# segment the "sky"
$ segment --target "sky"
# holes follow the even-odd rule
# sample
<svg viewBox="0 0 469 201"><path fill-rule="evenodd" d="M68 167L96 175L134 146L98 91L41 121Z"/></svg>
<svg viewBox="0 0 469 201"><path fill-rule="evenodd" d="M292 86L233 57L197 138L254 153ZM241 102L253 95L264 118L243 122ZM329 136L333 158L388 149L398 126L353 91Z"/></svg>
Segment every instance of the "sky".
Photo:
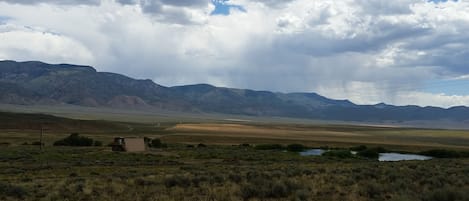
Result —
<svg viewBox="0 0 469 201"><path fill-rule="evenodd" d="M93 66L99 71L120 73L134 78L150 79L159 84L166 86L206 83L218 86L282 92L315 92L333 99L348 99L358 104L375 104L383 102L388 104L450 107L460 105L469 106L469 13L469 0L396 0L390 1L376 0L160 0L0 0L0 60L13 60L22 61L37 60L50 63L67 63Z"/></svg>

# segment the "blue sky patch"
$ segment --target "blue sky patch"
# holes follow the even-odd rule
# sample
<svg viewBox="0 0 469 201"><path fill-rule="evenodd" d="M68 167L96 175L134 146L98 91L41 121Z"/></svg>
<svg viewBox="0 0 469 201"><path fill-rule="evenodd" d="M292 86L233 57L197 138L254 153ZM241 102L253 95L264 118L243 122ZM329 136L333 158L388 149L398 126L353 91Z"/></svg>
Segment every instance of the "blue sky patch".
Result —
<svg viewBox="0 0 469 201"><path fill-rule="evenodd" d="M211 15L229 15L231 9L236 9L243 12L246 12L245 8L240 5L228 4L229 0L212 0L212 4L216 7L215 8L211 13Z"/></svg>
<svg viewBox="0 0 469 201"><path fill-rule="evenodd" d="M425 85L423 89L423 91L431 93L443 93L447 95L469 95L469 91L467 90L469 87L469 79L459 79L455 80L438 80L428 81Z"/></svg>
<svg viewBox="0 0 469 201"><path fill-rule="evenodd" d="M5 16L1 16L0 14L0 23L3 23L8 21L12 19L11 17Z"/></svg>

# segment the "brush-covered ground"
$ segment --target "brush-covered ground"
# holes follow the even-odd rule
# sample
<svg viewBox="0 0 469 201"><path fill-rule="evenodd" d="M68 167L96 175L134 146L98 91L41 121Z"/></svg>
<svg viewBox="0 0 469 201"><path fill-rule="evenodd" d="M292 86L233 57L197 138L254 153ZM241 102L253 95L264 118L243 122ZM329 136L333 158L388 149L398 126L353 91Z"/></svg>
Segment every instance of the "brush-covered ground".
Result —
<svg viewBox="0 0 469 201"><path fill-rule="evenodd" d="M328 125L210 124L145 124L118 122L73 120L41 115L37 116L3 113L0 122L0 200L107 200L111 201L126 200L323 200L343 200L444 201L469 200L469 158L435 159L424 161L379 162L375 159L369 159L357 156L301 156L297 153L280 150L260 150L255 148L254 144L276 143L281 144L301 143L310 147L327 146L345 149L365 143L368 147L380 146L395 151L418 152L433 149L442 149L462 151L469 149L468 131L437 130L381 127ZM116 136L143 136L160 139L167 144L167 148L154 148L142 153L127 153L113 152L106 145ZM101 141L104 146L94 147L66 147L52 146L53 142L67 136L73 132ZM45 128L44 138L45 146L43 150L31 144L37 144L41 127Z"/></svg>
<svg viewBox="0 0 469 201"><path fill-rule="evenodd" d="M162 149L154 149L145 153L122 153L112 152L106 147L75 148L71 147L46 147L42 152L37 147L28 145L0 148L0 200L160 200L397 200L423 200L427 201L469 200L469 159L434 159L427 161L379 162L375 160L356 157L348 158L340 158L321 156L299 156L298 153L273 150L258 150L250 146L225 146L221 145L193 146L174 144Z"/></svg>

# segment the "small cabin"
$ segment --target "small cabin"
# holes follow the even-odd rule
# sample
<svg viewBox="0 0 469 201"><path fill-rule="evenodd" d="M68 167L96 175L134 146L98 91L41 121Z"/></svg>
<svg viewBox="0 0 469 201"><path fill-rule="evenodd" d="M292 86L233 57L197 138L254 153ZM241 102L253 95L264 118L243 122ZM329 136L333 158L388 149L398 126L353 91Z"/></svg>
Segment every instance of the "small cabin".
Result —
<svg viewBox="0 0 469 201"><path fill-rule="evenodd" d="M118 137L113 139L115 140L114 141L111 146L112 146L112 151L132 152L141 152L146 151L147 147L144 138L130 138Z"/></svg>

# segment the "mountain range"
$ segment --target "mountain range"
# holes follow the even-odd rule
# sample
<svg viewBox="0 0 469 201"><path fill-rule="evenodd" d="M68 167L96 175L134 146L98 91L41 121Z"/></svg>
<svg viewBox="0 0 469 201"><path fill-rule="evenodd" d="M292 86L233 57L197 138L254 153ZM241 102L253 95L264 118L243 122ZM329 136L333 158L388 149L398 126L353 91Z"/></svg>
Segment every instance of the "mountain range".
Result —
<svg viewBox="0 0 469 201"><path fill-rule="evenodd" d="M459 106L446 109L437 107L397 106L384 104L370 105L358 105L346 100L333 100L314 93L283 93L219 87L203 84L169 87L159 85L150 80L139 80L115 73L103 72L97 72L93 67L65 64L50 64L34 61L27 62L5 61L0 61L0 103L22 105L78 105L82 106L133 109L158 109L196 113L213 113L243 115L305 118L327 120L356 121L395 121L438 120L461 121L469 120L469 107Z"/></svg>

